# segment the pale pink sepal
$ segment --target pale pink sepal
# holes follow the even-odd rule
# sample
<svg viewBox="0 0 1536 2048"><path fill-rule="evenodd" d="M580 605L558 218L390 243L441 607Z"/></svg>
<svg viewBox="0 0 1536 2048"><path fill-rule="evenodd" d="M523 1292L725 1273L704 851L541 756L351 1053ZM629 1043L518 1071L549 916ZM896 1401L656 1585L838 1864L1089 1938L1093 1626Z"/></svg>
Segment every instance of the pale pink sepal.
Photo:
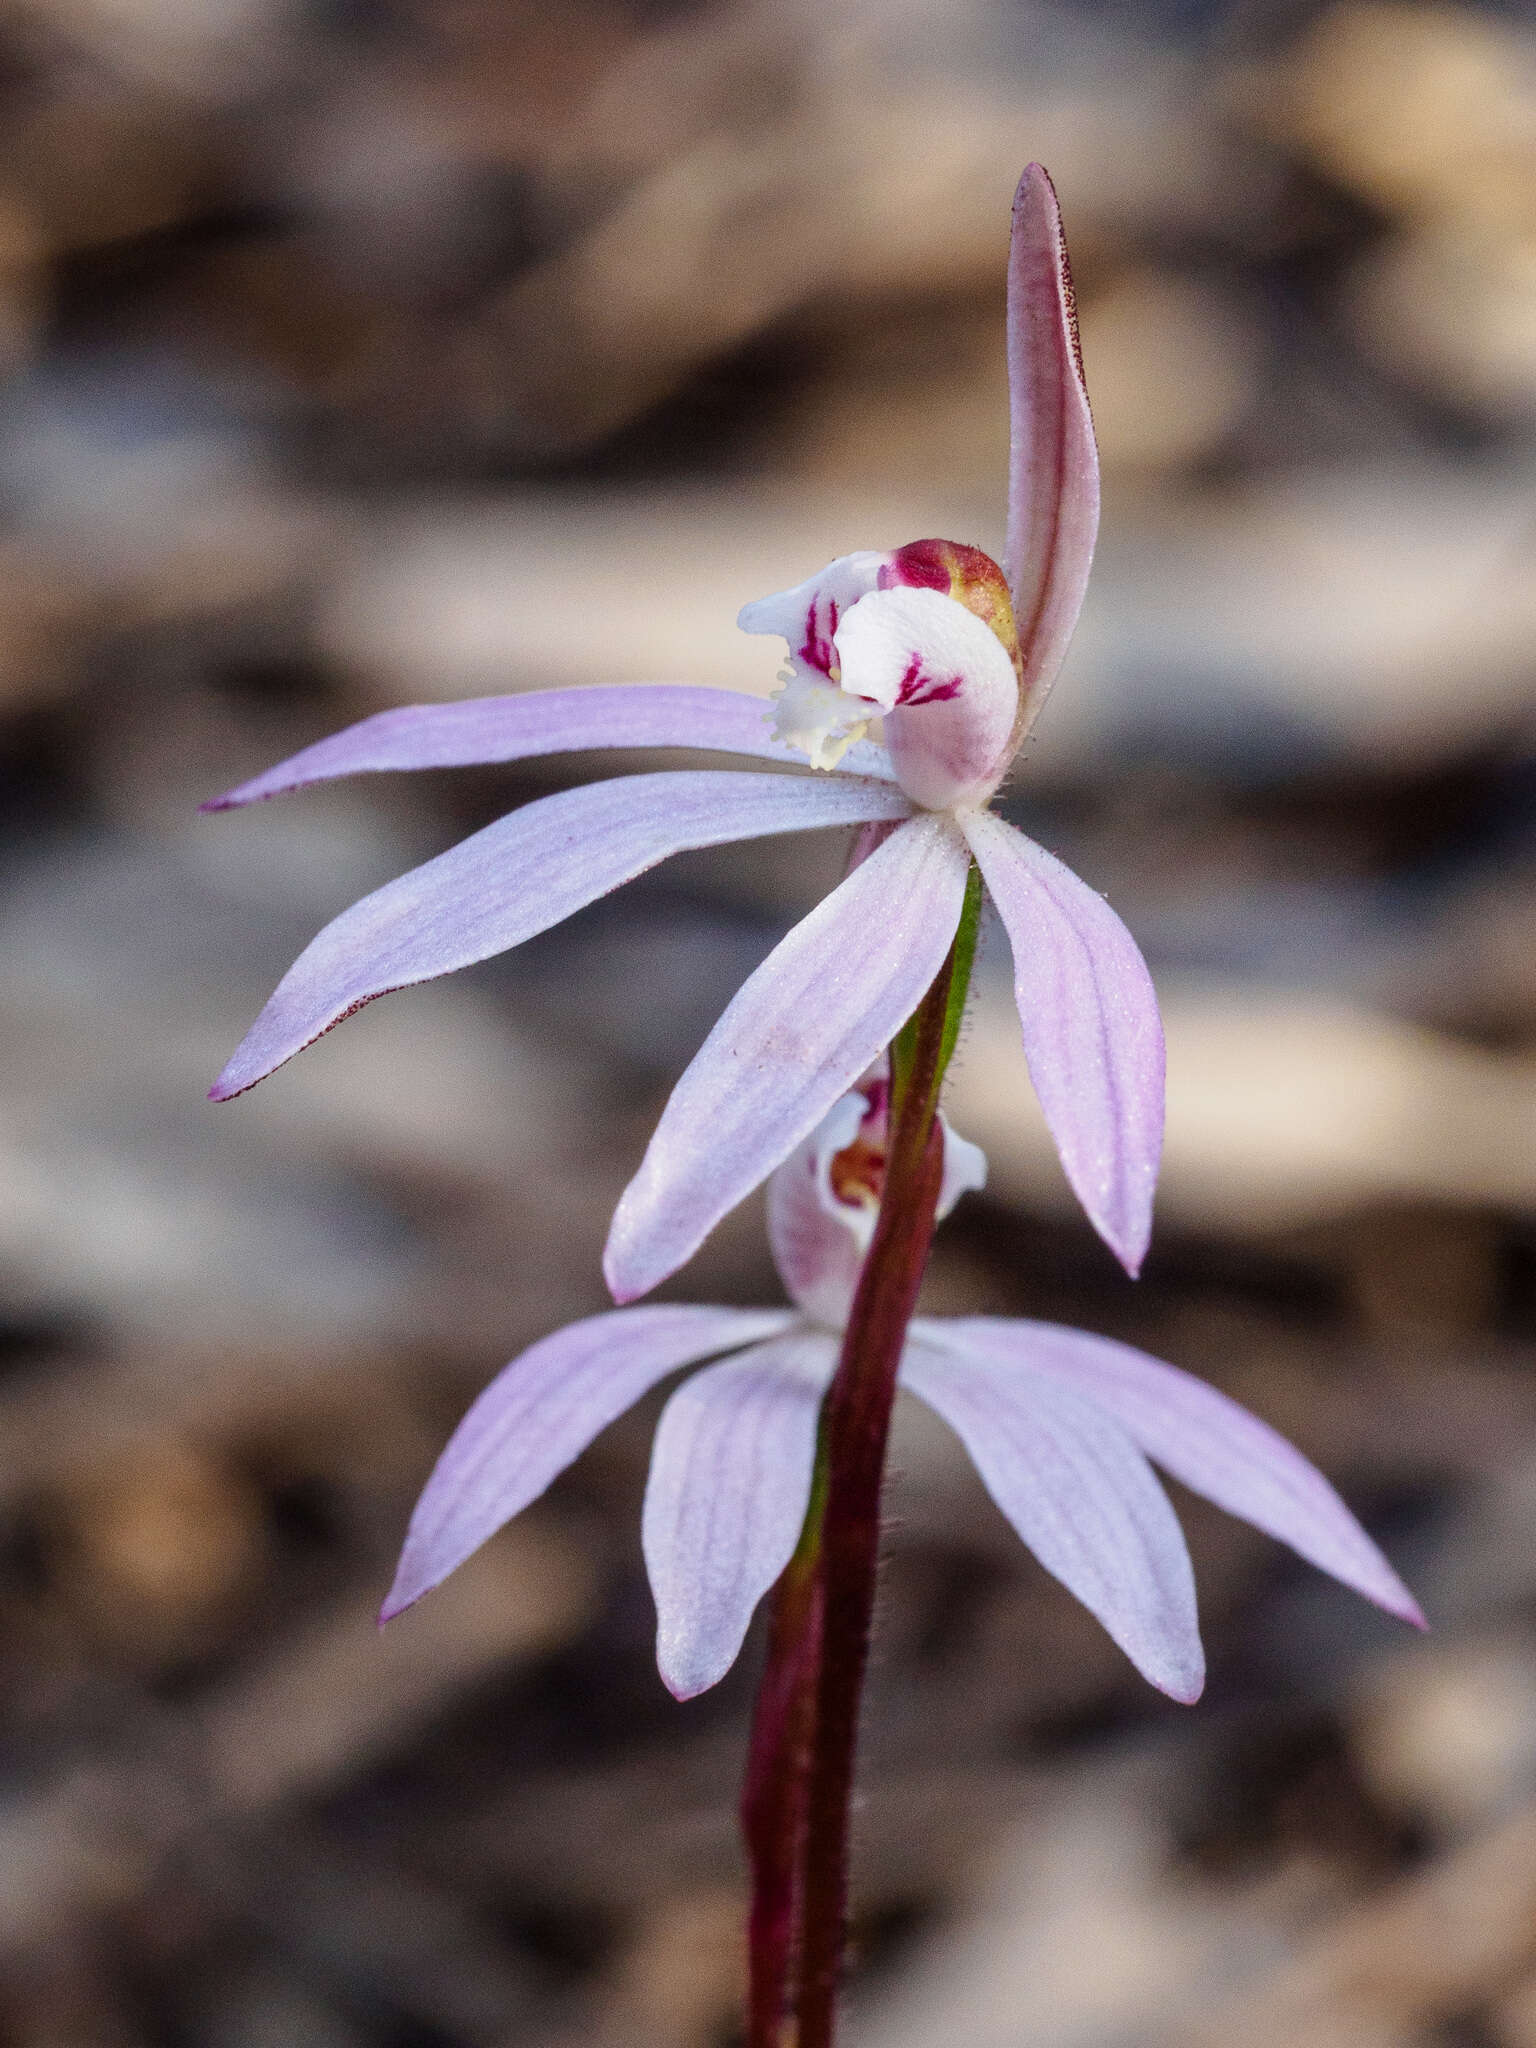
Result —
<svg viewBox="0 0 1536 2048"><path fill-rule="evenodd" d="M639 748L693 748L754 756L804 767L803 756L772 735L772 708L759 699L735 692L699 686L656 684L570 688L387 710L330 736L200 807L211 812L247 805L318 782L363 772L424 769L510 761L568 751ZM884 748L864 742L847 750L840 770L891 779L893 772Z"/></svg>
<svg viewBox="0 0 1536 2048"><path fill-rule="evenodd" d="M836 635L843 690L878 705L886 713L882 733L898 780L918 804L934 810L983 801L996 789L1012 758L1020 691L1011 658L989 625L952 597L930 588L895 587L868 594L844 616Z"/></svg>
<svg viewBox="0 0 1536 2048"><path fill-rule="evenodd" d="M799 923L739 990L672 1093L639 1171L617 1205L603 1266L614 1297L624 1302L647 1292L687 1260L717 1222L771 1173L881 1053L924 994L943 962L958 924L969 863L964 844L947 820L925 814L905 824Z"/></svg>
<svg viewBox="0 0 1536 2048"><path fill-rule="evenodd" d="M1133 1277L1146 1254L1163 1135L1165 1060L1163 1035L1153 984L1135 941L1105 901L1058 860L994 815L969 812L960 821L1010 939L1015 991L1030 1074L1067 1177L1093 1224Z"/></svg>
<svg viewBox="0 0 1536 2048"><path fill-rule="evenodd" d="M1010 388L1011 446L1007 534L1002 565L1012 590L1022 658L1025 729L1034 721L1061 665L1083 602L1097 531L1100 500L1098 458L1081 362L1073 289L1056 194L1042 166L1028 166L1014 199L1008 280L1007 344Z"/></svg>
<svg viewBox="0 0 1536 2048"><path fill-rule="evenodd" d="M691 1698L720 1681L735 1660L754 1610L788 1563L800 1534L810 1494L820 1405L837 1363L838 1340L823 1332L792 1332L690 1376L670 1398L657 1429L643 1511L642 1542L658 1615L657 1662L663 1681L679 1700Z"/></svg>
<svg viewBox="0 0 1536 2048"><path fill-rule="evenodd" d="M397 1574L379 1618L386 1621L432 1589L500 1527L538 1497L605 1427L667 1374L697 1360L774 1335L794 1321L792 1313L683 1305L650 1305L600 1314L543 1338L506 1366L474 1402L440 1457L413 1513Z"/></svg>
<svg viewBox="0 0 1536 2048"><path fill-rule="evenodd" d="M1217 1389L1126 1344L1069 1327L1019 1320L968 1318L945 1323L945 1342L951 1339L1000 1363L1049 1371L1113 1414L1150 1458L1185 1486L1292 1548L1305 1559L1383 1609L1422 1628L1424 1615L1391 1566L1323 1475L1282 1436Z"/></svg>
<svg viewBox="0 0 1536 2048"><path fill-rule="evenodd" d="M488 958L531 938L677 851L758 836L902 817L911 807L894 785L848 776L817 779L700 769L643 775L575 788L528 804L357 903L324 929L291 968L210 1092L213 1100L225 1100L247 1089L336 1023L378 996Z"/></svg>
<svg viewBox="0 0 1536 2048"><path fill-rule="evenodd" d="M1171 1505L1132 1437L1113 1417L1052 1375L1028 1370L963 1347L948 1324L913 1322L901 1369L901 1382L934 1409L960 1436L995 1502L1042 1565L1095 1615L1148 1681L1175 1699L1188 1703L1199 1697L1204 1679L1193 1576L1184 1539Z"/></svg>

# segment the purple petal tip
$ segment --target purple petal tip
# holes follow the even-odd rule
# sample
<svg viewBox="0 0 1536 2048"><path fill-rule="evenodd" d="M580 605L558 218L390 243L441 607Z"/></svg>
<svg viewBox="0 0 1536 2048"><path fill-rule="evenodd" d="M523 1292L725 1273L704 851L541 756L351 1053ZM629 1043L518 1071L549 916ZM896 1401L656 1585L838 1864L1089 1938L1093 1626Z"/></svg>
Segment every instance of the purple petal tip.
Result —
<svg viewBox="0 0 1536 2048"><path fill-rule="evenodd" d="M406 1578L403 1571L398 1573L394 1582L382 1603L377 1618L378 1626L382 1628L415 1605L432 1587L414 1584Z"/></svg>
<svg viewBox="0 0 1536 2048"><path fill-rule="evenodd" d="M1139 1278L1150 1247L1152 1232L1152 1220L1149 1204L1146 1214L1118 1224L1090 1210L1089 1219L1127 1276L1133 1281Z"/></svg>
<svg viewBox="0 0 1536 2048"><path fill-rule="evenodd" d="M1424 1633L1429 1633L1431 1624L1418 1604L1406 1590L1402 1588L1401 1599L1388 1603L1382 1603L1388 1612Z"/></svg>
<svg viewBox="0 0 1536 2048"><path fill-rule="evenodd" d="M603 1276L611 1296L617 1306L624 1307L632 1304L649 1291L647 1286L630 1284L621 1276L614 1263L605 1257L602 1264Z"/></svg>

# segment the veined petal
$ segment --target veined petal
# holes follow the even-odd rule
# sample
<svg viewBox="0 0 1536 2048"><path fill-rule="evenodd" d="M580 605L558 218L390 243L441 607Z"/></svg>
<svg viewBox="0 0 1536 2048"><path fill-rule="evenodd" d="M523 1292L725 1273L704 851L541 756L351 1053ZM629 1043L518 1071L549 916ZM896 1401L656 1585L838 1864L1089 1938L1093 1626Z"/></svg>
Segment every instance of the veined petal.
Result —
<svg viewBox="0 0 1536 2048"><path fill-rule="evenodd" d="M860 550L836 559L798 585L744 605L738 613L738 628L750 634L776 635L785 638L791 660L835 683L837 679L836 631L845 612L878 586L880 574L894 559L890 551Z"/></svg>
<svg viewBox="0 0 1536 2048"><path fill-rule="evenodd" d="M1044 1567L1093 1613L1150 1683L1182 1702L1198 1698L1205 1679L1192 1572L1181 1530L1168 1499L1130 1435L1113 1417L1050 1375L999 1362L957 1340L952 1325L925 1320L912 1323L900 1379L956 1430L997 1505Z"/></svg>
<svg viewBox="0 0 1536 2048"><path fill-rule="evenodd" d="M606 1426L669 1372L706 1357L774 1335L794 1321L792 1312L694 1306L651 1305L593 1316L540 1340L505 1367L475 1401L441 1455L413 1513L395 1581L380 1616L389 1619L434 1587L502 1525L538 1497Z"/></svg>
<svg viewBox="0 0 1536 2048"><path fill-rule="evenodd" d="M882 734L898 779L918 803L934 810L983 801L998 785L1011 759L1020 692L1012 660L993 629L957 599L930 588L907 586L882 589L862 598L843 618L836 634L843 690L880 706L886 714Z"/></svg>
<svg viewBox="0 0 1536 2048"><path fill-rule="evenodd" d="M799 585L742 606L737 625L747 633L783 636L788 649L788 665L780 671L780 687L774 694L775 732L788 746L806 756L814 768L825 770L867 754L870 747L860 739L875 712L873 706L839 687L839 658L835 637L841 620L879 581L894 559L889 552L863 550L838 558Z"/></svg>
<svg viewBox="0 0 1536 2048"><path fill-rule="evenodd" d="M210 1093L224 1101L254 1084L326 1030L379 995L478 962L523 942L679 850L764 835L904 816L911 806L894 785L845 776L825 780L722 771L674 771L615 780L568 790L528 804L355 904L322 931L291 968Z"/></svg>
<svg viewBox="0 0 1536 2048"><path fill-rule="evenodd" d="M946 1336L1002 1366L1048 1371L1115 1416L1148 1456L1185 1486L1292 1548L1304 1558L1393 1615L1423 1627L1423 1614L1390 1565L1322 1474L1277 1432L1225 1395L1193 1376L1123 1343L1068 1327L1022 1320L963 1318L944 1324Z"/></svg>
<svg viewBox="0 0 1536 2048"><path fill-rule="evenodd" d="M772 734L772 708L760 699L732 691L697 686L660 684L579 687L387 710L334 734L204 805L204 812L243 806L322 781L357 773L503 762L568 751L605 749L684 747L743 754L804 766L803 756ZM868 744L851 747L841 762L842 771L891 779L893 771L883 747Z"/></svg>
<svg viewBox="0 0 1536 2048"><path fill-rule="evenodd" d="M940 968L958 924L968 869L967 850L947 820L927 815L907 822L796 926L738 992L677 1084L637 1174L617 1205L603 1266L615 1298L626 1301L648 1291L689 1258L715 1224L777 1166L864 1072L915 1008Z"/></svg>
<svg viewBox="0 0 1536 2048"><path fill-rule="evenodd" d="M735 1660L757 1602L779 1576L796 1547L809 1499L820 1405L837 1363L838 1343L825 1333L792 1332L691 1376L672 1394L657 1429L643 1511L642 1543L658 1613L657 1660L663 1680L679 1699L691 1698L718 1682Z"/></svg>
<svg viewBox="0 0 1536 2048"><path fill-rule="evenodd" d="M1054 857L992 814L970 812L959 820L1010 938L1014 983L1029 1071L1069 1181L1093 1224L1134 1277L1146 1253L1162 1141L1164 1110L1164 1040L1152 981L1135 941L1105 901Z"/></svg>
<svg viewBox="0 0 1536 2048"><path fill-rule="evenodd" d="M1010 385L1011 447L1007 536L1003 564L1012 590L1023 665L1023 728L1033 723L1060 667L1081 609L1097 532L1100 502L1098 460L1081 360L1072 282L1056 195L1044 168L1032 163L1023 175L1014 200L1008 281L1007 341Z"/></svg>

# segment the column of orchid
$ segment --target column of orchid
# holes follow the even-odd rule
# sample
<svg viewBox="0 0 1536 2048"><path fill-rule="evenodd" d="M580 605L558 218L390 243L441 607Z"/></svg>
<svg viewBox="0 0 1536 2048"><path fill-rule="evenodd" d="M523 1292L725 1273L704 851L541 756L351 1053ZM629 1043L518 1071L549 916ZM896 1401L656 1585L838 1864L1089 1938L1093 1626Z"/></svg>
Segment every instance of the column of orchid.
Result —
<svg viewBox="0 0 1536 2048"><path fill-rule="evenodd" d="M746 630L783 635L789 652L775 709L725 691L661 685L554 691L387 712L309 749L207 807L240 805L344 774L508 760L569 749L678 746L770 760L776 771L651 771L532 802L345 911L300 955L214 1087L215 1100L237 1095L367 1001L514 946L676 851L767 833L857 826L851 872L745 982L678 1083L613 1221L603 1265L618 1308L551 1334L510 1363L469 1409L416 1505L385 1619L415 1602L551 1482L613 1418L677 1369L712 1359L673 1392L658 1426L642 1520L662 1679L682 1699L715 1684L735 1660L757 1603L772 1590L767 1650L741 1812L753 1876L749 2034L754 2048L830 2048L845 1934L848 1816L877 1558L886 1434L898 1383L935 1409L965 1442L997 1504L1045 1567L1091 1610L1153 1685L1192 1701L1204 1680L1192 1576L1179 1525L1148 1459L1394 1613L1418 1621L1413 1601L1322 1476L1260 1421L1177 1369L1093 1334L1025 1321L913 1318L935 1220L985 1177L982 1154L944 1126L938 1102L963 1010L984 894L1007 929L1028 1068L1069 1181L1099 1232L1133 1276L1147 1247L1162 1129L1163 1045L1152 984L1133 940L1096 892L987 808L1054 680L1081 604L1099 516L1097 466L1056 199L1043 170L1030 166L1016 196L1007 288L1012 437L1005 561L941 540L854 554L740 615ZM686 1261L724 1214L767 1178L772 1248L792 1305L762 1310L633 1304Z"/></svg>

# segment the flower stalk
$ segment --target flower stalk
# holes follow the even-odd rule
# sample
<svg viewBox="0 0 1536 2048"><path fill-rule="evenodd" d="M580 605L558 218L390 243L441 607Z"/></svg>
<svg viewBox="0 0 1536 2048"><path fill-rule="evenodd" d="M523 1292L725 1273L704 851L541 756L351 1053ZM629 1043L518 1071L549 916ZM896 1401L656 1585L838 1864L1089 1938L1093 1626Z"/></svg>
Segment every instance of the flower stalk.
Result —
<svg viewBox="0 0 1536 2048"><path fill-rule="evenodd" d="M784 2048L792 1968L796 1957L803 1886L802 1862L822 1643L823 1591L820 1569L827 1472L826 1431L820 1431L810 1502L797 1550L775 1588L770 1604L769 1641L755 1712L741 1804L741 1823L753 1875L748 1931L747 2048Z"/></svg>
<svg viewBox="0 0 1536 2048"><path fill-rule="evenodd" d="M518 809L342 912L296 960L210 1092L227 1101L374 998L508 951L679 851L806 830L861 828L850 871L746 980L679 1081L610 1229L603 1269L617 1307L541 1337L491 1380L454 1433L417 1504L381 1619L403 1613L535 1498L623 1411L686 1366L658 1422L641 1521L661 1678L680 1700L713 1687L733 1665L760 1599L777 1589L741 1814L753 1871L749 2048L831 2048L844 1943L850 1798L876 1574L885 1445L898 1381L958 1434L998 1507L1047 1571L1090 1610L1151 1684L1189 1703L1205 1675L1192 1570L1178 1520L1148 1461L1403 1619L1423 1625L1413 1598L1322 1475L1261 1421L1189 1375L1115 1340L1045 1322L986 1317L912 1318L936 1218L985 1181L985 1156L937 1114L967 995L983 884L1009 940L1023 1052L1067 1179L1104 1242L1134 1277L1147 1250L1163 1128L1164 1045L1154 987L1133 938L1095 890L988 808L1057 675L1084 593L1099 516L1098 470L1059 210L1046 172L1031 164L1015 195L1008 275L1010 438L1007 533L1001 564L971 545L933 538L841 556L804 582L743 607L740 625L786 644L771 733L760 701L732 691L660 684L551 690L380 712L212 801L225 810L340 776L615 749L701 748L772 769L653 771L563 790ZM730 1209L766 1180L769 1241L789 1304L764 1310L640 1300L689 1259Z"/></svg>
<svg viewBox="0 0 1536 2048"><path fill-rule="evenodd" d="M859 1715L875 1594L885 1453L900 1361L932 1240L943 1172L944 1146L937 1113L943 1078L959 1035L974 956L981 900L980 874L972 864L959 926L949 956L916 1012L891 1047L892 1100L885 1176L875 1230L849 1314L839 1365L825 1405L815 1483L800 1544L776 1594L742 1813L755 1880L750 1932L749 2045L756 2048L832 2048L846 1927L849 1828ZM793 2031L785 2037L786 2010L794 2012Z"/></svg>

